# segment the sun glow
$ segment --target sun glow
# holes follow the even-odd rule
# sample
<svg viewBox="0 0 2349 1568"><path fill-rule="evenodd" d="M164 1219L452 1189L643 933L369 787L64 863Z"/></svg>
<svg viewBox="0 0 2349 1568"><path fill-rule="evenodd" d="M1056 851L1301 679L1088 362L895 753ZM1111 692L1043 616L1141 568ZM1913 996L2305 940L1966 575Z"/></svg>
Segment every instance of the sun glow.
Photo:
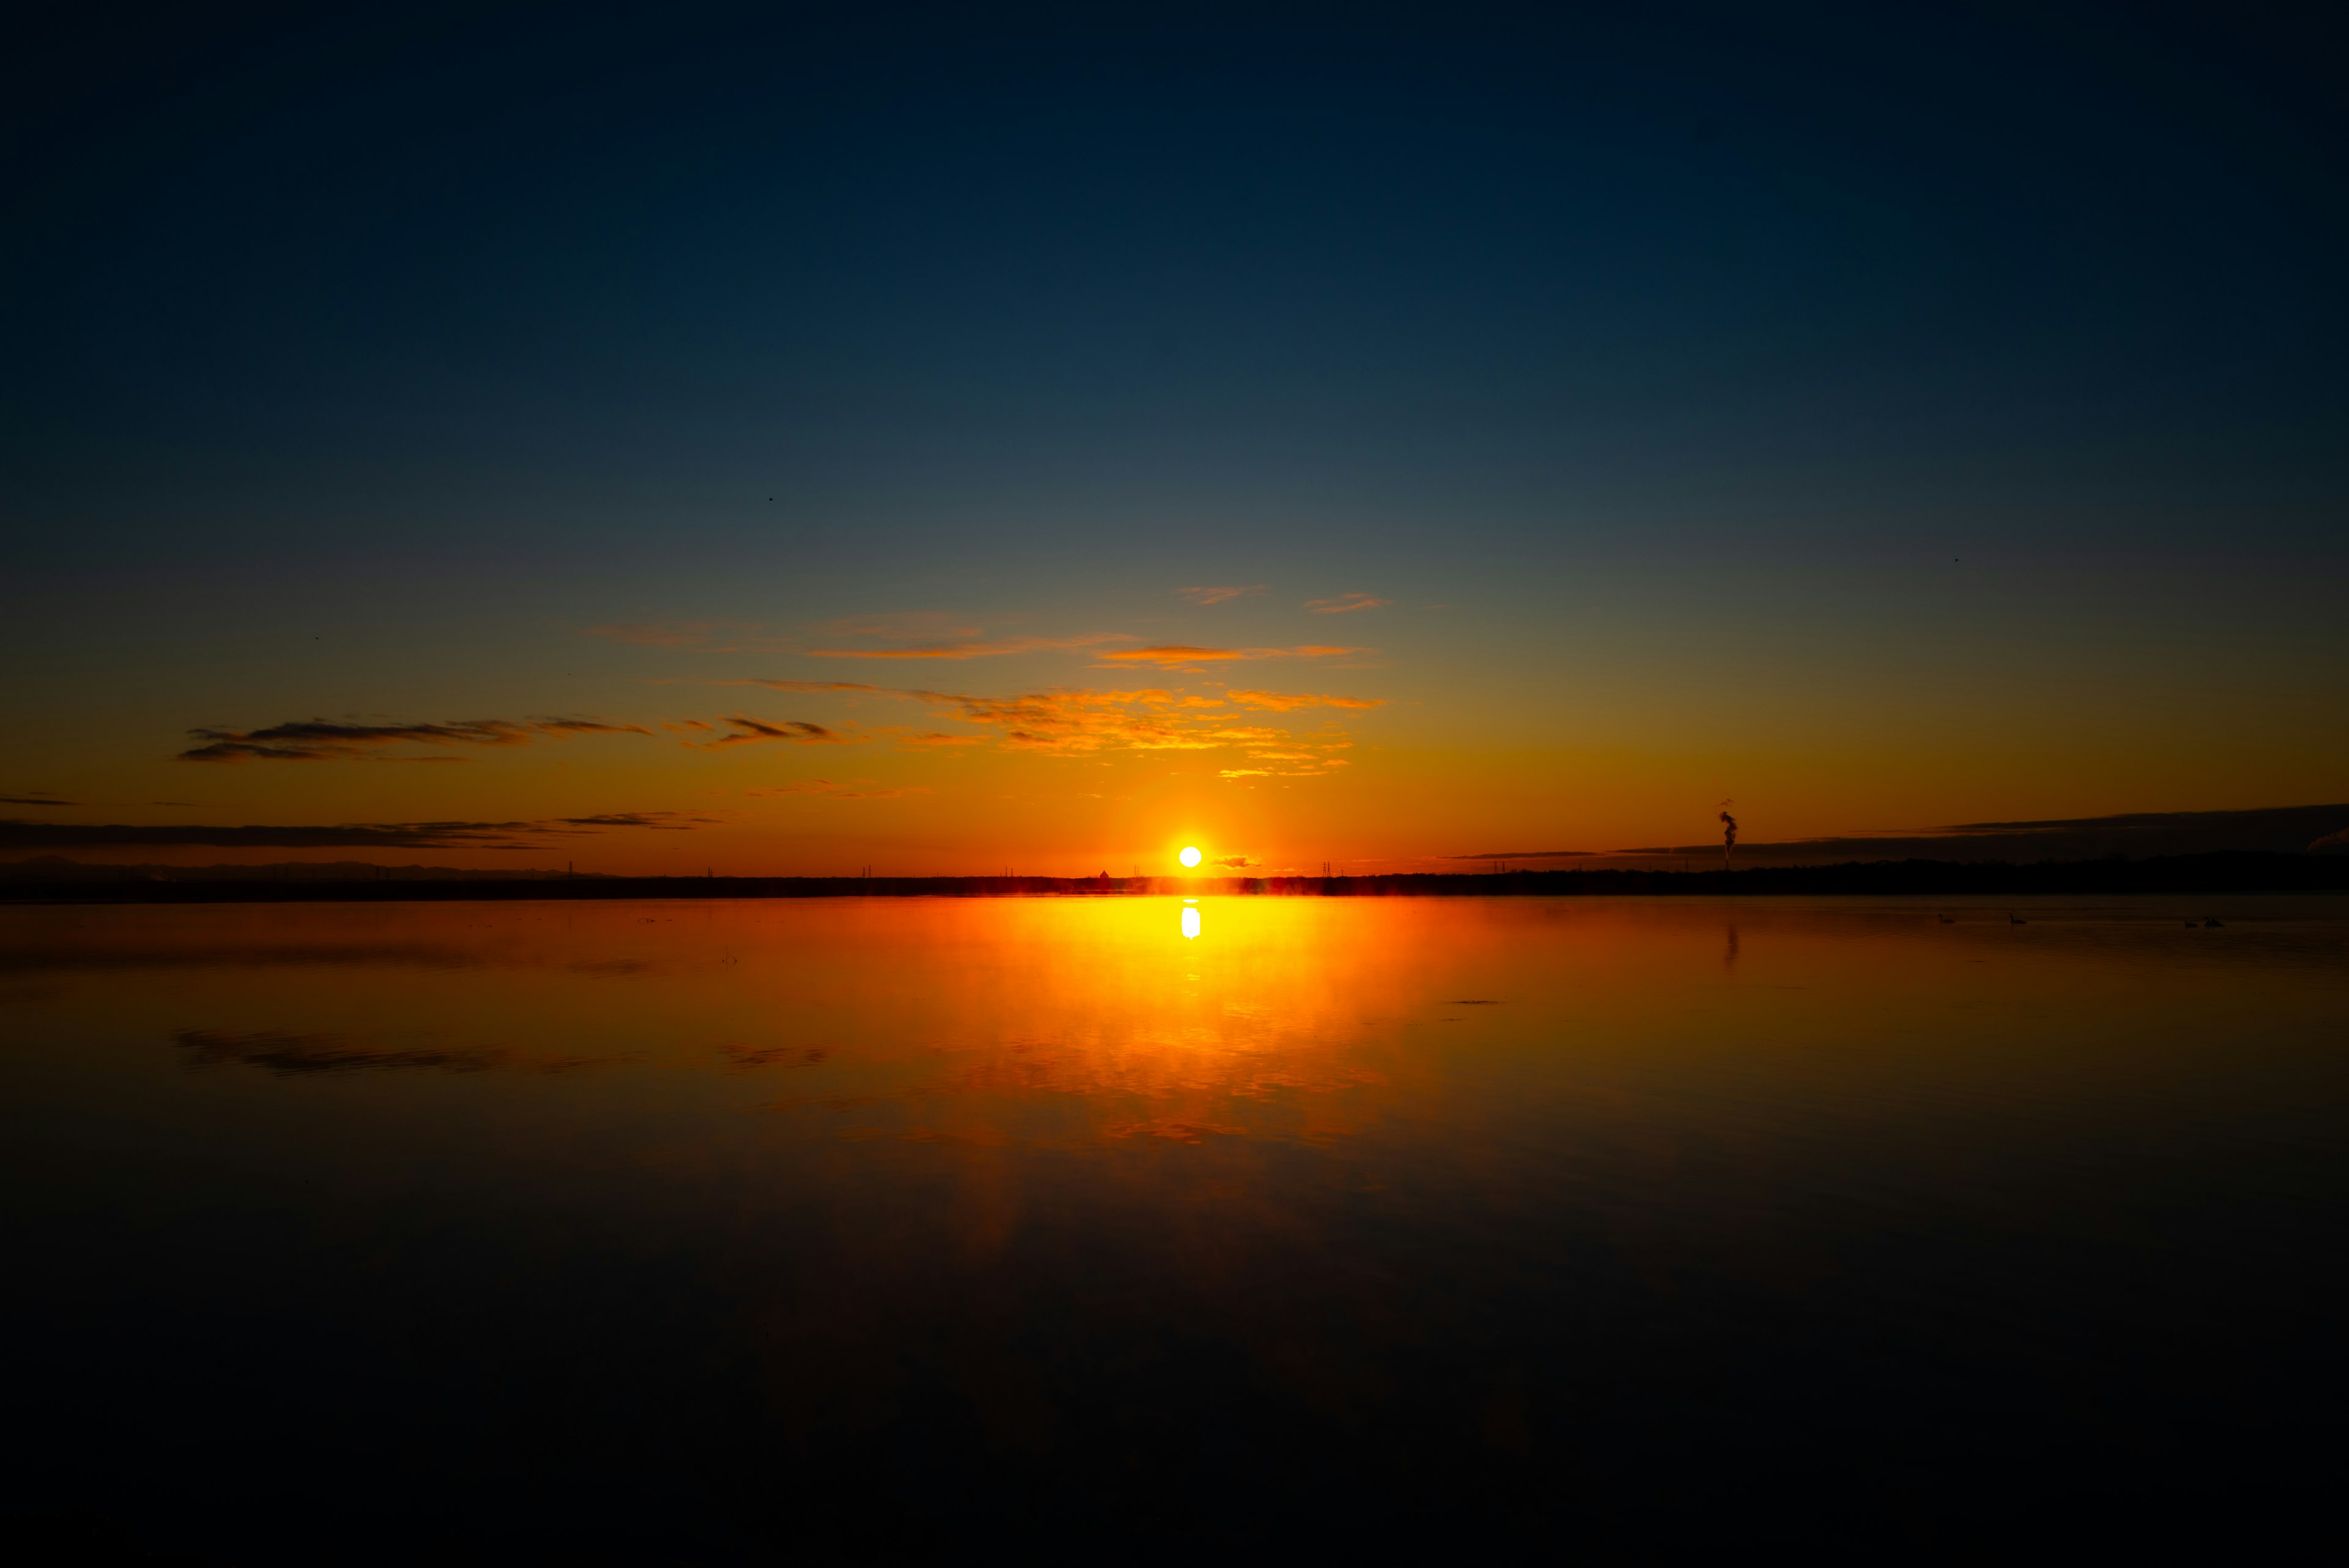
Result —
<svg viewBox="0 0 2349 1568"><path fill-rule="evenodd" d="M1179 861L1185 868L1195 868L1200 865L1203 857L1201 850L1195 846L1185 846L1178 855Z"/></svg>

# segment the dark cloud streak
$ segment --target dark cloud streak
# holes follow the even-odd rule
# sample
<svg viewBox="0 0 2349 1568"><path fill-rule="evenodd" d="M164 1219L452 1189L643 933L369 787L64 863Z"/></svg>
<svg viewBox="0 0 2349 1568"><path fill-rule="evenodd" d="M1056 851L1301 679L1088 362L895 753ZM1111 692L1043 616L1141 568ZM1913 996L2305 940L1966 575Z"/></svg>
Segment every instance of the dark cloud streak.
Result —
<svg viewBox="0 0 2349 1568"><path fill-rule="evenodd" d="M847 743L849 739L819 724L797 721L764 722L740 715L728 715L721 722L735 728L736 732L705 742L687 742L706 749L772 742L801 744Z"/></svg>
<svg viewBox="0 0 2349 1568"><path fill-rule="evenodd" d="M322 847L527 849L544 847L547 837L627 828L678 831L707 825L717 819L678 813L649 812L510 822L440 822L315 826L68 825L0 818L0 849L61 849L144 846L193 846L235 848L318 848Z"/></svg>
<svg viewBox="0 0 2349 1568"><path fill-rule="evenodd" d="M261 761L339 761L377 756L383 748L409 743L496 747L524 745L541 737L561 738L595 733L651 734L641 726L578 718L554 718L524 721L481 720L402 724L367 724L320 720L295 721L252 731L197 727L188 733L204 743L179 753L177 760L207 763Z"/></svg>

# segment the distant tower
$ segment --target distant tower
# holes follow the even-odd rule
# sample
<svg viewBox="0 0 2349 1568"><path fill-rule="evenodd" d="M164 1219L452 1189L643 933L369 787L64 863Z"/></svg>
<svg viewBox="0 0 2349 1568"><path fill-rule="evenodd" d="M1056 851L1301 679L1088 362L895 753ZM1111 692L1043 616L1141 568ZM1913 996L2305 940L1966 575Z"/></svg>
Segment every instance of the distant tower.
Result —
<svg viewBox="0 0 2349 1568"><path fill-rule="evenodd" d="M1718 814L1718 819L1723 826L1723 847L1724 869L1729 868L1738 830L1736 820L1726 808L1734 802L1724 801Z"/></svg>

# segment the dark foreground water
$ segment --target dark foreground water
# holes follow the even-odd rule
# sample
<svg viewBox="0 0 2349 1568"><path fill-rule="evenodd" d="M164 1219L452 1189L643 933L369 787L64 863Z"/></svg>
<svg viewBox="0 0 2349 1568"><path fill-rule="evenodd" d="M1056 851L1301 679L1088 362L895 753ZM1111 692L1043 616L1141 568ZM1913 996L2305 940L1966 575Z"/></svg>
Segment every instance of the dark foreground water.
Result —
<svg viewBox="0 0 2349 1568"><path fill-rule="evenodd" d="M2349 900L2303 898L2002 908L1506 899L920 900L0 909L0 1135L10 1531L219 1563L778 1562L1009 1554L1045 1560L1651 1559L1687 1545L1968 1561L2149 1544L2258 1551L2287 1532L2333 1532L2349 1189Z"/></svg>

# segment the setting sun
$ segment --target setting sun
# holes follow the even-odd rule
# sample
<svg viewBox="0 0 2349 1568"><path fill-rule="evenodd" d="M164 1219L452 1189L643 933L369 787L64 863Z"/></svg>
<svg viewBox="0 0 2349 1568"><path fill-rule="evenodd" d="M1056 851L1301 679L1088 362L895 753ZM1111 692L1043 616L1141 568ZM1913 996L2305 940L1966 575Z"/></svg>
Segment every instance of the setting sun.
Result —
<svg viewBox="0 0 2349 1568"><path fill-rule="evenodd" d="M1185 846L1179 852L1178 858L1181 864L1187 868L1195 868L1199 866L1203 857L1201 850L1195 846Z"/></svg>

